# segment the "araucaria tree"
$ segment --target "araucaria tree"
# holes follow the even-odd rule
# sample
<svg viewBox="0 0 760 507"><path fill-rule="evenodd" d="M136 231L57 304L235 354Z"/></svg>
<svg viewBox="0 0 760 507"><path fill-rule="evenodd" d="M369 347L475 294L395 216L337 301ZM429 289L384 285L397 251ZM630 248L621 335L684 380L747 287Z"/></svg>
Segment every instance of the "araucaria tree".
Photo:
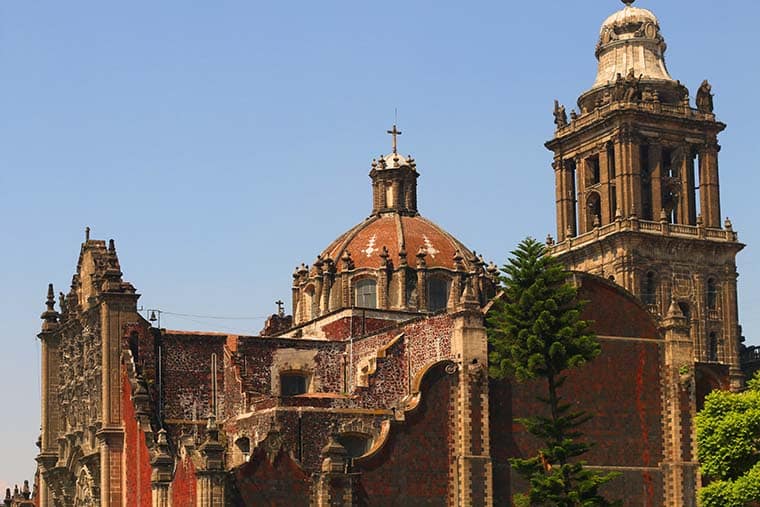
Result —
<svg viewBox="0 0 760 507"><path fill-rule="evenodd" d="M747 389L740 393L715 391L706 396L704 408L698 413L696 421L697 428L698 456L703 472L710 480L709 484L699 491L700 507L742 507L748 505L756 505L760 500L760 371L747 384Z"/></svg>
<svg viewBox="0 0 760 507"><path fill-rule="evenodd" d="M510 465L530 482L528 495L516 495L516 504L569 507L615 505L599 495L599 487L616 476L584 468L584 462L577 459L590 449L590 443L578 441L582 435L578 428L592 416L584 412L571 410L571 404L563 400L560 391L566 380L566 370L582 366L600 354L600 346L587 321L580 318L582 304L577 300L577 289L569 283L569 274L557 260L549 255L543 244L529 238L521 242L506 265L502 267L501 281L504 297L496 300L488 315L490 375L497 379L508 378L523 381L537 379L536 384L546 388L537 398L546 408L545 412L517 420L544 444L535 456L528 459L510 459Z"/></svg>

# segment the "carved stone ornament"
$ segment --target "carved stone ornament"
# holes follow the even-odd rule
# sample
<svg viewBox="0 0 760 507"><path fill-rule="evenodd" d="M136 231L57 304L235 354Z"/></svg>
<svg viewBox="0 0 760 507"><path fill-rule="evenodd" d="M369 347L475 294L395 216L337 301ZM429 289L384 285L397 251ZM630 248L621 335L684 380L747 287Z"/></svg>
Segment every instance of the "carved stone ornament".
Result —
<svg viewBox="0 0 760 507"><path fill-rule="evenodd" d="M87 467L82 467L77 478L76 485L74 503L74 507L94 507L98 504L96 495L94 493L94 481Z"/></svg>

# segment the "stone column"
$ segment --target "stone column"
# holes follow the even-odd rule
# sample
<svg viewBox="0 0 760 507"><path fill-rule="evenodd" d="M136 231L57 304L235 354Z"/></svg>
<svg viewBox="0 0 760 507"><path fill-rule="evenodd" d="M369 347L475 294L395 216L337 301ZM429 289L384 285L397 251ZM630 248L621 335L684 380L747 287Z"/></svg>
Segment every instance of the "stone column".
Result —
<svg viewBox="0 0 760 507"><path fill-rule="evenodd" d="M611 210L609 205L610 201L611 187L609 168L608 151L604 148L605 144L601 144L599 151L600 190L601 201L600 199L600 219L601 225L606 225L613 221L615 212Z"/></svg>
<svg viewBox="0 0 760 507"><path fill-rule="evenodd" d="M468 281L453 317L454 327L451 340L452 356L460 358L457 386L455 390L455 436L453 447L455 472L452 477L454 484L450 485L454 498L454 505L462 507L488 507L493 505L493 492L492 463L490 453L490 430L489 417L487 338L479 305L472 292Z"/></svg>
<svg viewBox="0 0 760 507"><path fill-rule="evenodd" d="M576 167L575 176L576 186L575 184L576 192L577 211L576 220L576 232L578 236L588 231L587 223L586 198L585 175L586 170L585 165L585 161L580 157L576 157L575 160Z"/></svg>
<svg viewBox="0 0 760 507"><path fill-rule="evenodd" d="M649 163L651 170L651 197L653 216L653 220L658 220L663 207L662 200L662 146L656 141L652 141L649 146Z"/></svg>
<svg viewBox="0 0 760 507"><path fill-rule="evenodd" d="M681 224L690 225L696 225L695 181L694 180L694 167L691 147L688 145L681 145L677 151L678 163L678 173L681 181L680 196L678 204L678 220Z"/></svg>
<svg viewBox="0 0 760 507"><path fill-rule="evenodd" d="M626 129L621 131L619 135L620 149L620 163L618 166L621 176L622 188L620 194L622 198L621 208L624 219L633 215L640 215L642 209L641 192L641 178L639 146L636 142L637 137L634 132Z"/></svg>
<svg viewBox="0 0 760 507"><path fill-rule="evenodd" d="M196 470L197 488L196 507L223 507L225 503L225 490L224 447L219 440L219 432L215 415L210 415L206 429L206 439L199 449L201 457L201 466Z"/></svg>
<svg viewBox="0 0 760 507"><path fill-rule="evenodd" d="M718 164L718 154L720 147L714 140L702 145L699 149L700 196L701 203L700 210L706 227L713 228L721 228L721 222Z"/></svg>
<svg viewBox="0 0 760 507"><path fill-rule="evenodd" d="M555 195L557 234L558 241L563 241L569 227L575 235L575 199L572 170L568 165L574 162L558 158L554 161L553 166L555 173Z"/></svg>
<svg viewBox="0 0 760 507"><path fill-rule="evenodd" d="M662 323L665 340L665 364L662 370L663 378L663 429L665 453L661 466L663 472L664 494L664 506L669 507L695 507L696 490L698 483L698 464L696 460L694 419L696 412L694 361L693 345L689 335L689 324L680 309L676 301L672 300L667 314Z"/></svg>
<svg viewBox="0 0 760 507"><path fill-rule="evenodd" d="M737 280L738 276L735 266L731 266L727 271L723 279L722 288L722 304L723 324L722 337L724 341L723 356L729 365L729 374L731 389L737 391L742 388L744 380L743 374L740 368L739 359L739 344L740 336L738 326Z"/></svg>
<svg viewBox="0 0 760 507"><path fill-rule="evenodd" d="M158 433L158 438L156 448L156 453L151 460L152 476L151 474L152 507L171 507L169 492L169 488L172 480L172 474L174 466L174 460L170 454L166 434L166 430L162 428Z"/></svg>
<svg viewBox="0 0 760 507"><path fill-rule="evenodd" d="M349 460L346 449L331 436L329 442L321 451L322 462L321 471L313 475L315 484L312 504L316 507L330 507L334 506L349 507L356 505L353 492L355 479L358 475L348 473L347 469Z"/></svg>

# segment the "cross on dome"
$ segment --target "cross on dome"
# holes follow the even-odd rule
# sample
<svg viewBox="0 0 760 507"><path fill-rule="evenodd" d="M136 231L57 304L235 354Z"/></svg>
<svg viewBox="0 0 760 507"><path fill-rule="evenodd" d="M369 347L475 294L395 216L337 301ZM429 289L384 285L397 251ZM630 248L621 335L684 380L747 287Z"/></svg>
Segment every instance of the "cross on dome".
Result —
<svg viewBox="0 0 760 507"><path fill-rule="evenodd" d="M397 154L397 136L402 134L402 132L398 130L397 131L397 127L394 123L392 130L388 130L387 133L391 135L392 135L392 150L393 154Z"/></svg>

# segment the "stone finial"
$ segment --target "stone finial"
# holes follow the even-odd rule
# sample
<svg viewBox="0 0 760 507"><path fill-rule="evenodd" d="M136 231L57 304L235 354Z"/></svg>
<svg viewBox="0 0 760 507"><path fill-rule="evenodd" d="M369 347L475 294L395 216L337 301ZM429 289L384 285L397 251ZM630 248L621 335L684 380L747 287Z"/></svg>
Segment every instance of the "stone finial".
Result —
<svg viewBox="0 0 760 507"><path fill-rule="evenodd" d="M464 264L463 262L464 258L461 253L457 248L453 257L454 262L455 266L458 271L463 271L464 269Z"/></svg>
<svg viewBox="0 0 760 507"><path fill-rule="evenodd" d="M476 297L472 288L472 281L472 279L465 280L464 289L460 298L459 305L459 310L476 310L480 308L480 305Z"/></svg>
<svg viewBox="0 0 760 507"><path fill-rule="evenodd" d="M592 224L594 228L599 228L601 225L601 223L599 215L594 215L593 222L593 224Z"/></svg>
<svg viewBox="0 0 760 507"><path fill-rule="evenodd" d="M29 481L25 480L23 484L22 493L23 498L27 500L31 498L31 492L29 486Z"/></svg>
<svg viewBox="0 0 760 507"><path fill-rule="evenodd" d="M554 240L551 234L547 234L545 241L546 246L548 246L550 247L554 245Z"/></svg>
<svg viewBox="0 0 760 507"><path fill-rule="evenodd" d="M492 277L496 277L498 274L498 270L499 272L498 266L492 261L491 261L488 266L486 270L488 274Z"/></svg>
<svg viewBox="0 0 760 507"><path fill-rule="evenodd" d="M661 208L660 214L659 218L661 222L667 222L668 220L666 210L663 208Z"/></svg>
<svg viewBox="0 0 760 507"><path fill-rule="evenodd" d="M346 250L341 258L341 260L343 263L343 269L346 270L350 270L354 268L354 263L352 259L351 254L348 250Z"/></svg>
<svg viewBox="0 0 760 507"><path fill-rule="evenodd" d="M322 472L344 473L347 462L348 451L336 440L335 435L331 435L327 444L321 449L321 455L323 459L322 464Z"/></svg>
<svg viewBox="0 0 760 507"><path fill-rule="evenodd" d="M91 230L89 226L88 225L85 229L85 242L88 242L90 239L90 232Z"/></svg>
<svg viewBox="0 0 760 507"><path fill-rule="evenodd" d="M383 246L379 255L382 260L382 267L386 267L390 265L389 259L390 255L388 250L386 246Z"/></svg>
<svg viewBox="0 0 760 507"><path fill-rule="evenodd" d="M622 220L622 212L621 208L617 207L615 211L615 221Z"/></svg>
<svg viewBox="0 0 760 507"><path fill-rule="evenodd" d="M111 253L115 253L115 243L114 239L109 239L108 246L108 251Z"/></svg>
<svg viewBox="0 0 760 507"><path fill-rule="evenodd" d="M572 228L568 225L565 232L565 239L568 239L573 237L573 233Z"/></svg>
<svg viewBox="0 0 760 507"><path fill-rule="evenodd" d="M668 311L665 318L685 318L685 317L678 303L675 298L672 298Z"/></svg>
<svg viewBox="0 0 760 507"><path fill-rule="evenodd" d="M403 244L399 252L399 262L401 266L408 266L407 253Z"/></svg>
<svg viewBox="0 0 760 507"><path fill-rule="evenodd" d="M696 223L698 227L702 227L704 225L704 221L701 213L697 215L696 219Z"/></svg>
<svg viewBox="0 0 760 507"><path fill-rule="evenodd" d="M420 247L416 255L417 259L417 266L418 268L422 268L426 266L426 260L427 252L424 247Z"/></svg>
<svg viewBox="0 0 760 507"><path fill-rule="evenodd" d="M41 315L41 319L43 320L42 331L49 331L53 329L57 326L59 314L54 309L55 304L53 284L51 282L48 287L46 302L46 310Z"/></svg>
<svg viewBox="0 0 760 507"><path fill-rule="evenodd" d="M724 222L724 228L729 231L732 231L733 229L732 223L729 217L726 217L725 221Z"/></svg>
<svg viewBox="0 0 760 507"><path fill-rule="evenodd" d="M6 493L4 501L6 505L10 505L11 501L12 501L11 490L10 488L6 488Z"/></svg>

